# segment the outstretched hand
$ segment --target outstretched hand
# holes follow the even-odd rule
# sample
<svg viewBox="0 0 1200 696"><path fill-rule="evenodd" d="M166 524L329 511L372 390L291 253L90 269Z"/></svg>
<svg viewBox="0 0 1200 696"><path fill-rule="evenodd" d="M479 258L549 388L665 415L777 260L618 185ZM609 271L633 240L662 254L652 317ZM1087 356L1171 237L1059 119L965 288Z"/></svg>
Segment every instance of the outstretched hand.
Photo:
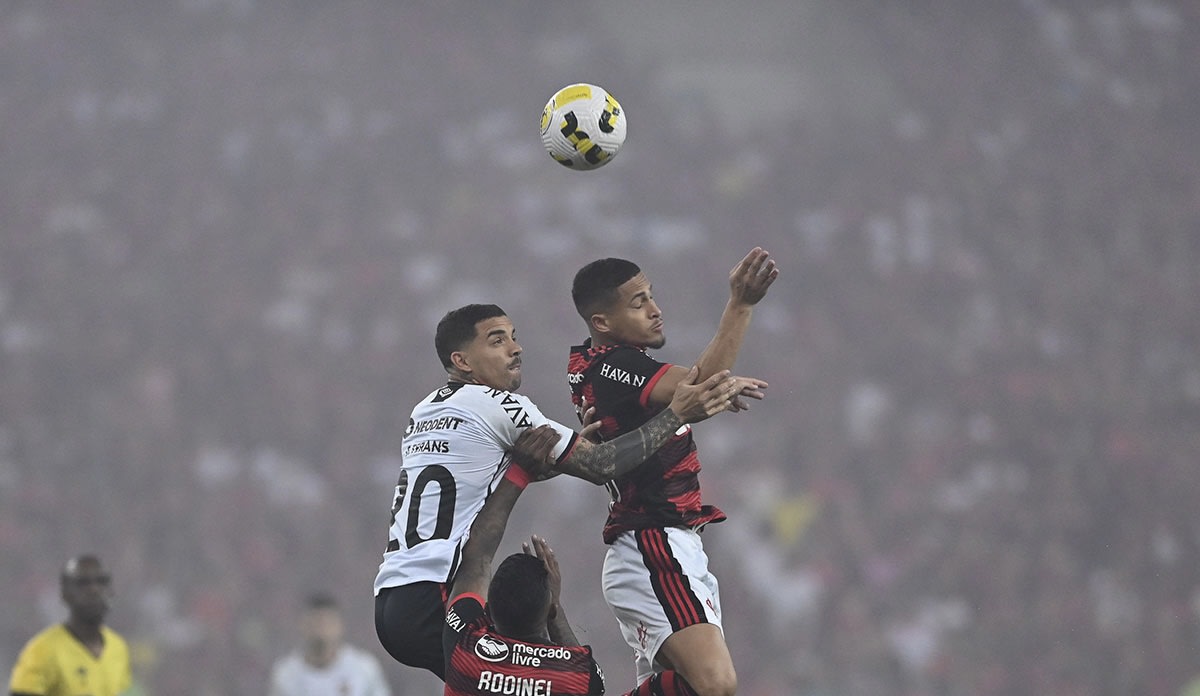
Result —
<svg viewBox="0 0 1200 696"><path fill-rule="evenodd" d="M759 247L755 247L731 270L729 278L732 300L745 305L755 305L762 299L779 274L779 270L768 252Z"/></svg>
<svg viewBox="0 0 1200 696"><path fill-rule="evenodd" d="M756 378L736 376L732 378L739 384L739 390L730 400L730 407L727 409L732 412L744 411L749 409L749 404L742 399L747 399L763 400L765 397L765 389L769 386L767 382Z"/></svg>
<svg viewBox="0 0 1200 696"><path fill-rule="evenodd" d="M732 400L742 389L737 379L731 376L728 370L722 370L700 383L696 383L699 373L698 366L692 366L687 375L677 385L669 407L685 423L694 423L702 421L718 413L730 409Z"/></svg>

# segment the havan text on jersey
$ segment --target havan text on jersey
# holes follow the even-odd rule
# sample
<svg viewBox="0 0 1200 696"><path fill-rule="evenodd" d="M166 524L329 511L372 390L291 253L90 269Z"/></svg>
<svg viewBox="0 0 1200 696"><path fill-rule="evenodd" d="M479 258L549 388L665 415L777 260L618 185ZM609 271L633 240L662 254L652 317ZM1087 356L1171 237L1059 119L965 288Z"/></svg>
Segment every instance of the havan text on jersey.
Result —
<svg viewBox="0 0 1200 696"><path fill-rule="evenodd" d="M619 383L636 387L641 387L645 385L647 379L645 376L633 374L625 370L613 366L607 363L602 363L599 371L601 376Z"/></svg>
<svg viewBox="0 0 1200 696"><path fill-rule="evenodd" d="M490 389L487 392L488 396L499 399L503 409L513 424L523 429L533 426L528 414L517 399L510 393L504 390Z"/></svg>

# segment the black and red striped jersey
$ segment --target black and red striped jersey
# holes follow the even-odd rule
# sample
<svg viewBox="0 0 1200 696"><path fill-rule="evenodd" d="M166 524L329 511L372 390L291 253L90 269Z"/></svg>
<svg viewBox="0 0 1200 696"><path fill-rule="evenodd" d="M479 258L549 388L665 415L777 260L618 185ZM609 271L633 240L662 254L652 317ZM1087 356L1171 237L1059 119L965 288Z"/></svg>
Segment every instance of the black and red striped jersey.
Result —
<svg viewBox="0 0 1200 696"><path fill-rule="evenodd" d="M490 626L481 597L471 592L457 596L448 609L443 634L443 646L447 657L444 696L485 696L491 694L504 694L538 696L603 696L605 687L602 673L592 654L591 646L566 646L525 642L503 636Z"/></svg>
<svg viewBox="0 0 1200 696"><path fill-rule="evenodd" d="M640 466L607 484L613 499L603 534L606 543L612 543L621 532L648 528L683 527L693 528L726 519L724 513L713 505L703 505L699 481L700 463L690 426L684 425L675 436ZM628 345L592 346L590 339L571 349L568 366L568 378L575 407L579 409L583 400L595 407L602 438L608 440L637 429L663 408L649 403L651 391L672 364L657 361L640 348Z"/></svg>

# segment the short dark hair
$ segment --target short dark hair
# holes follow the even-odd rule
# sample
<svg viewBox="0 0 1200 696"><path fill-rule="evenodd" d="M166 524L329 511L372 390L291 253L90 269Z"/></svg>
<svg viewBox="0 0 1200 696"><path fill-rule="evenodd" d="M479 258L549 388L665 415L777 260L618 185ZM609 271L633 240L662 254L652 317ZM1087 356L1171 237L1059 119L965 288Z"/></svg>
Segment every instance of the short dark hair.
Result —
<svg viewBox="0 0 1200 696"><path fill-rule="evenodd" d="M624 259L611 257L595 260L582 267L575 275L572 287L572 297L577 311L584 320L590 322L590 315L609 307L617 300L619 287L642 271L637 264Z"/></svg>
<svg viewBox="0 0 1200 696"><path fill-rule="evenodd" d="M305 601L305 605L308 610L338 609L338 603L335 597L331 593L323 591L319 591L309 595Z"/></svg>
<svg viewBox="0 0 1200 696"><path fill-rule="evenodd" d="M488 593L489 609L496 623L511 631L521 633L536 633L541 627L538 623L543 620L542 611L550 600L549 576L544 561L536 556L523 553L514 553L505 559L496 569L490 582Z"/></svg>
<svg viewBox="0 0 1200 696"><path fill-rule="evenodd" d="M507 315L503 309L493 304L469 304L448 312L438 323L435 334L435 348L443 367L449 369L451 365L451 354L462 349L476 337L476 324L483 320Z"/></svg>
<svg viewBox="0 0 1200 696"><path fill-rule="evenodd" d="M91 565L101 568L105 567L99 557L93 554L82 554L70 558L65 562L60 572L60 582L65 583L74 579L79 567L83 565Z"/></svg>

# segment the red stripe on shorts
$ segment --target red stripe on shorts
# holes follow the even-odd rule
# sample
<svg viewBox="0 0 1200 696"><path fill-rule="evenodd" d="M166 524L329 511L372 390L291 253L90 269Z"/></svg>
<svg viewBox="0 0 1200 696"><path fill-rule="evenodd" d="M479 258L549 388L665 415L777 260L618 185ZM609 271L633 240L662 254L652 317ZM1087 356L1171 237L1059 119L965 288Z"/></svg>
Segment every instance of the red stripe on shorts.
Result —
<svg viewBox="0 0 1200 696"><path fill-rule="evenodd" d="M689 582L680 565L671 552L666 531L661 528L637 530L635 536L645 564L650 572L651 585L663 608L674 632L691 625L707 622L701 602L691 590Z"/></svg>

